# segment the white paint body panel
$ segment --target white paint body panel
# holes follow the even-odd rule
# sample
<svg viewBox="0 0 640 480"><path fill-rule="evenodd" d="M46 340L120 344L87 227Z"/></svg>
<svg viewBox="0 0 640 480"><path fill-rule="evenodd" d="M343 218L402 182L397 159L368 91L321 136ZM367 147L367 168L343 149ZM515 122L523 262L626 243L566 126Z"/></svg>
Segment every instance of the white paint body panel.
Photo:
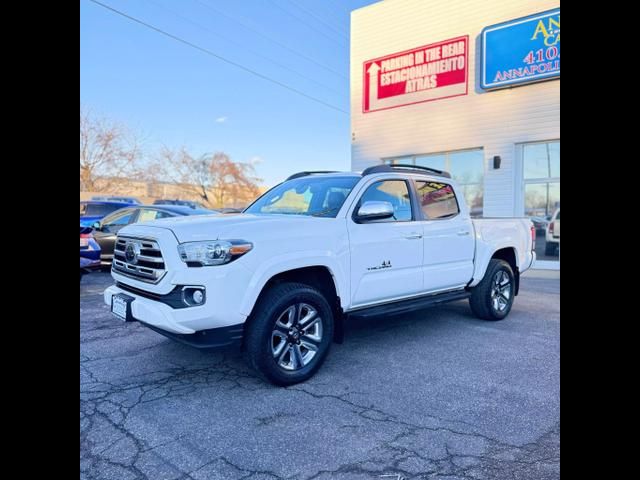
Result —
<svg viewBox="0 0 640 480"><path fill-rule="evenodd" d="M475 242L473 234L473 224L466 212L450 219L436 220L423 222L424 246L424 290L428 291L465 286L473 275Z"/></svg>
<svg viewBox="0 0 640 480"><path fill-rule="evenodd" d="M415 221L399 223L356 224L351 216L363 191L373 182L388 179L409 179L415 175L396 173L367 175L356 185L335 218L321 218L291 215L256 215L180 217L127 226L120 231L120 235L153 238L158 242L168 271L156 285L135 280L112 271L115 281L149 292L167 294L177 285L201 285L205 287L207 300L203 306L175 309L156 301L125 291L114 285L104 292L104 302L110 306L112 295L122 292L135 298L131 305L133 316L144 322L175 333L192 333L196 331L244 323L264 286L273 276L286 271L309 266L324 266L331 273L343 310L440 291L463 288L473 279L472 285L479 282L493 253L500 248L514 248L517 253L517 263L521 272L529 268L534 256L531 250L530 221L525 219L500 219L470 220L467 209L461 204L461 213L454 218L435 221ZM226 265L195 268L187 266L179 257L177 247L182 242L217 239L241 239L254 243L250 252ZM374 269L388 260L392 264L390 268ZM405 239L417 233L424 236L418 239ZM451 181L453 187L457 194L456 183ZM457 235L467 230L469 235Z"/></svg>
<svg viewBox="0 0 640 480"><path fill-rule="evenodd" d="M415 222L371 223L356 224L349 218L348 225L351 255L351 273L352 297L349 308L353 308L409 295L419 294L424 290L422 266L423 260L423 246L422 239L411 239L406 237L419 234L420 226ZM382 267L383 263L389 262L390 267Z"/></svg>

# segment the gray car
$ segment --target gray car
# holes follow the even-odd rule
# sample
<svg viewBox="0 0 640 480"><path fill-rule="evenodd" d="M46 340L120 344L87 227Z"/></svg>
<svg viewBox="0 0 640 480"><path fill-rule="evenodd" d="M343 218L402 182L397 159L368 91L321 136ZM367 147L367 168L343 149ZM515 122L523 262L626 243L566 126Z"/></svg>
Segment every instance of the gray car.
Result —
<svg viewBox="0 0 640 480"><path fill-rule="evenodd" d="M104 270L110 269L113 258L114 247L118 231L125 226L134 223L178 216L212 214L220 213L214 210L198 208L192 208L187 206L161 205L145 206L141 205L123 208L115 211L92 225L94 238L100 246L101 250L101 265Z"/></svg>

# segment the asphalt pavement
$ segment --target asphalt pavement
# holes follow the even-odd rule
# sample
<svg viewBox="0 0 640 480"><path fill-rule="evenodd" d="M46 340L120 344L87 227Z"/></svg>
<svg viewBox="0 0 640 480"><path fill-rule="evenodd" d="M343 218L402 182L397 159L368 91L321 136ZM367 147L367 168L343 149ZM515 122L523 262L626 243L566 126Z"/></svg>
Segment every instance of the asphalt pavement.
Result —
<svg viewBox="0 0 640 480"><path fill-rule="evenodd" d="M209 353L175 343L137 323L124 323L112 316L102 301L102 290L112 282L108 273L94 273L83 278L80 288L80 479L401 479L559 479L559 280L555 274L525 276L510 316L501 322L487 322L473 318L466 300L401 316L348 323L344 344L334 344L322 370L308 382L287 388L271 386L256 377L237 352Z"/></svg>

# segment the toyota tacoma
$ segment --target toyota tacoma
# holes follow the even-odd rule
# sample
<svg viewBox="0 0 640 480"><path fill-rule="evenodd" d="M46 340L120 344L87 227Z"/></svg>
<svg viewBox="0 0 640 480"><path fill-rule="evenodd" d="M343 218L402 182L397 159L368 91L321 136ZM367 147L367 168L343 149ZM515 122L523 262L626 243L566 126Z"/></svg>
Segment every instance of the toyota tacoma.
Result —
<svg viewBox="0 0 640 480"><path fill-rule="evenodd" d="M198 348L234 347L242 348L251 366L267 380L278 385L289 385L309 379L322 365L333 341L342 342L343 322L349 318L396 314L445 302L467 299L475 316L485 320L501 320L507 316L519 291L520 275L534 263L535 228L528 218L471 218L460 189L449 173L423 167L400 165L378 165L357 173L323 172L299 172L269 190L239 214L170 218L126 226L119 231L115 246L112 273L115 283L104 291L104 301L121 321L137 321L159 333Z"/></svg>

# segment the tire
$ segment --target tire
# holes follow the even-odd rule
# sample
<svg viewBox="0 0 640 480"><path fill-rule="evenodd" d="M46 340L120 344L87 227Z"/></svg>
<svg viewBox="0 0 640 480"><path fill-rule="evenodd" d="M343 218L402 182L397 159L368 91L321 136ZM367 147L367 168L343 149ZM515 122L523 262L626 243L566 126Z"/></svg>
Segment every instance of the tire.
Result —
<svg viewBox="0 0 640 480"><path fill-rule="evenodd" d="M513 271L511 267L506 261L498 259L491 259L484 276L480 283L472 289L472 294L469 300L471 309L475 316L485 320L494 321L504 319L509 313L513 305L515 288L515 280ZM500 284L499 289L496 281Z"/></svg>
<svg viewBox="0 0 640 480"><path fill-rule="evenodd" d="M551 242L547 242L545 245L545 255L550 256L552 256L556 254L556 248L557 248L556 244Z"/></svg>
<svg viewBox="0 0 640 480"><path fill-rule="evenodd" d="M274 286L263 295L254 309L245 328L244 352L249 364L268 381L279 386L286 386L305 381L313 376L321 366L329 351L333 336L334 324L332 309L323 295L316 289L300 283L282 283ZM303 328L299 327L299 319L304 322Z"/></svg>

